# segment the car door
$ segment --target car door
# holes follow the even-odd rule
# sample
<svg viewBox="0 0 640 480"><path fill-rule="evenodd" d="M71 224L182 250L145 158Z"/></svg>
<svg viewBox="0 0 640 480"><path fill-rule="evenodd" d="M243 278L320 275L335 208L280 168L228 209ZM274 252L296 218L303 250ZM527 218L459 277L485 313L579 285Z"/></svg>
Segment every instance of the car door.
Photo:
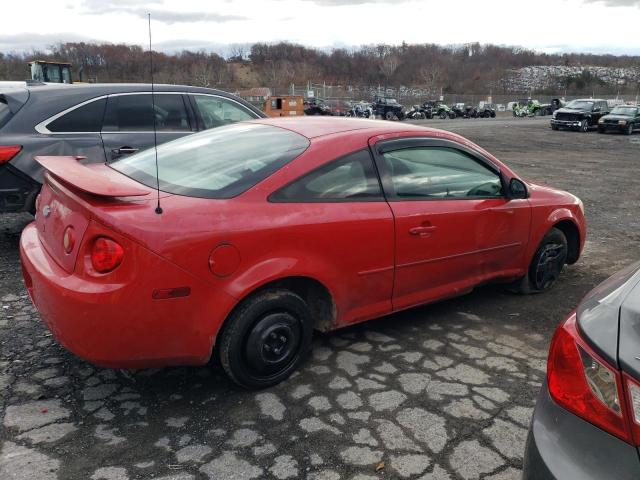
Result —
<svg viewBox="0 0 640 480"><path fill-rule="evenodd" d="M305 264L313 265L311 274L326 278L335 299L339 324L348 324L390 313L394 273L394 225L392 213L383 195L369 150L365 148L324 164L284 186L269 196L269 216L274 219L286 218L286 224L279 228L277 221L273 226L277 231L278 244L289 254L299 248L304 248ZM270 254L278 256L277 251Z"/></svg>
<svg viewBox="0 0 640 480"><path fill-rule="evenodd" d="M431 139L404 139L377 143L374 148L385 193L394 215L396 256L393 307L398 309L462 293L475 285L494 277L514 275L520 263L529 233L530 211L528 201L510 201L505 198L503 181L499 170L489 161L468 148L451 141Z"/></svg>
<svg viewBox="0 0 640 480"><path fill-rule="evenodd" d="M241 121L255 119L257 115L238 102L231 99L215 95L207 94L189 94L189 98L194 109L197 120L198 130L204 130L221 126Z"/></svg>
<svg viewBox="0 0 640 480"><path fill-rule="evenodd" d="M151 92L141 92L137 93L115 94L108 97L102 130L101 134L106 158L108 162L114 161L124 156L152 147L155 140L159 144L182 137L196 131L195 121L189 114L183 93L156 92L152 97Z"/></svg>

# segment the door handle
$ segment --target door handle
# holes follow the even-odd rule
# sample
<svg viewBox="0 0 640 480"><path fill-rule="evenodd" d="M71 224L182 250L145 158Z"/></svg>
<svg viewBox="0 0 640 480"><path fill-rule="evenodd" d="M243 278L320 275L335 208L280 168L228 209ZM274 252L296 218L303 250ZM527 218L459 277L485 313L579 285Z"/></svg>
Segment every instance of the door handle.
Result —
<svg viewBox="0 0 640 480"><path fill-rule="evenodd" d="M121 155L132 154L138 151L140 149L130 147L128 146L123 146L121 147L116 149L112 149L112 153L117 155Z"/></svg>
<svg viewBox="0 0 640 480"><path fill-rule="evenodd" d="M414 227L409 229L409 233L412 235L425 236L429 236L438 229L437 228L436 226L420 226L418 227Z"/></svg>

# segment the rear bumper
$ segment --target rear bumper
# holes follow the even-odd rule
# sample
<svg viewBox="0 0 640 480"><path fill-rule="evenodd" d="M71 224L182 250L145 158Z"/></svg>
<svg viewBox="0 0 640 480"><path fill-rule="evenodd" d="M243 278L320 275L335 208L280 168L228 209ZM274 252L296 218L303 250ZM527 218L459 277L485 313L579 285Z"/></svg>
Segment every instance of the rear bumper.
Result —
<svg viewBox="0 0 640 480"><path fill-rule="evenodd" d="M113 283L97 282L63 270L43 248L34 222L25 228L21 236L20 247L23 275L28 292L43 321L58 341L72 353L96 365L114 368L143 368L176 365L201 365L208 362L217 331L233 299L221 293L213 295L210 286L142 247L136 246L130 254L137 266L134 281L117 280ZM189 286L192 293L187 297L158 300L152 299L153 289Z"/></svg>
<svg viewBox="0 0 640 480"><path fill-rule="evenodd" d="M33 210L35 199L42 185L8 163L0 166L0 213L11 212L29 212Z"/></svg>
<svg viewBox="0 0 640 480"><path fill-rule="evenodd" d="M562 480L566 479L599 480L605 479L628 480L640 478L640 461L637 449L576 416L558 405L551 399L545 382L538 398L528 437L524 460L523 480Z"/></svg>

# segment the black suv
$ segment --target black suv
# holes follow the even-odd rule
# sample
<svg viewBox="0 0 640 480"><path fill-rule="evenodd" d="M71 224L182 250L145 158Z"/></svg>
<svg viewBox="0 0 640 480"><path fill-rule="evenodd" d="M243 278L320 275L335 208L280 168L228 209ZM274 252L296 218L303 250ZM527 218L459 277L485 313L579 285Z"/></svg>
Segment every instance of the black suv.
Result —
<svg viewBox="0 0 640 480"><path fill-rule="evenodd" d="M634 130L640 129L640 105L618 105L608 114L600 118L598 122L598 132L603 133L610 131L618 131L631 135Z"/></svg>
<svg viewBox="0 0 640 480"><path fill-rule="evenodd" d="M42 167L32 159L36 155L55 155L86 156L86 162L112 162L124 156L153 146L155 138L162 143L199 131L239 121L265 117L263 113L245 101L228 93L213 89L174 85L155 85L155 101L151 101L151 84L105 84L45 85L39 84L16 88L3 88L0 84L0 212L33 211L35 199L43 180ZM154 122L157 130L154 135Z"/></svg>
<svg viewBox="0 0 640 480"><path fill-rule="evenodd" d="M609 108L606 100L600 99L578 99L570 102L563 108L557 109L554 113L550 123L552 130L565 129L569 129L583 132L587 132L592 127L596 127L600 118L609 113Z"/></svg>
<svg viewBox="0 0 640 480"><path fill-rule="evenodd" d="M396 98L382 97L377 97L372 104L373 114L380 116L387 120L401 120L404 118L405 114L403 106L397 102Z"/></svg>
<svg viewBox="0 0 640 480"><path fill-rule="evenodd" d="M326 104L324 100L318 99L312 98L314 99L309 99L304 102L304 111L305 115L332 115L330 106Z"/></svg>

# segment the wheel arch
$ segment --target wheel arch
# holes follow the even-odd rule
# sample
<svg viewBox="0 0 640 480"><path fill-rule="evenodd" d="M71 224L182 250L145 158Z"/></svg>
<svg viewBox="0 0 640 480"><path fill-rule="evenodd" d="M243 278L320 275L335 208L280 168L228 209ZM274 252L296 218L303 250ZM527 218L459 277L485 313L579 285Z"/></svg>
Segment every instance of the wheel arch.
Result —
<svg viewBox="0 0 640 480"><path fill-rule="evenodd" d="M576 263L580 255L580 247L581 241L579 227L570 219L564 219L553 224L552 228L556 228L563 232L567 240L568 249L567 256L567 264L570 265Z"/></svg>
<svg viewBox="0 0 640 480"><path fill-rule="evenodd" d="M337 308L334 296L325 283L309 275L297 274L281 274L283 275L264 279L245 289L240 295L236 296L237 300L222 322L217 335L224 329L227 321L241 304L249 298L260 293L270 289L285 289L295 293L305 300L310 309L313 322L313 329L321 331L330 331L335 324L337 317Z"/></svg>

